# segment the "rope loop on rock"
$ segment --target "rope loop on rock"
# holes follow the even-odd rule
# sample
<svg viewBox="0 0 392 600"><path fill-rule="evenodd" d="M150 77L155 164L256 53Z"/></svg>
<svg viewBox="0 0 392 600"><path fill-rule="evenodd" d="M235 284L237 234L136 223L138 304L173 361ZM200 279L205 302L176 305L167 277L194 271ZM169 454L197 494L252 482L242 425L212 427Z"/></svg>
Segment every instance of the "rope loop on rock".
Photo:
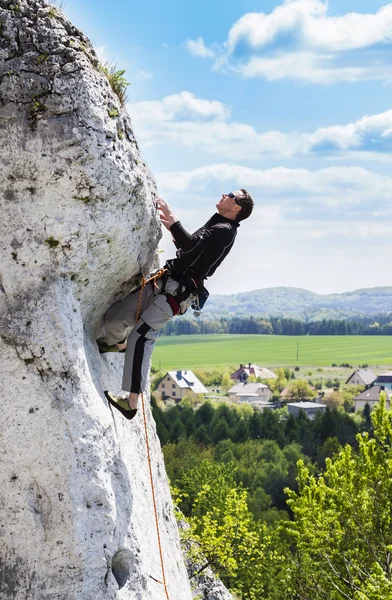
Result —
<svg viewBox="0 0 392 600"><path fill-rule="evenodd" d="M141 394L142 402L142 408L146 442L148 466L149 470L151 488L153 503L157 536L161 567L162 575L162 581L160 581L151 576L152 579L164 586L166 599L170 600L168 592L168 587L166 581L165 571L163 557L159 524L158 514L156 501L155 490L153 479L149 441L144 397L143 391ZM162 272L159 277L163 275L164 269L161 269ZM153 277L145 283L155 278ZM155 280L154 282L156 286Z"/></svg>
<svg viewBox="0 0 392 600"><path fill-rule="evenodd" d="M166 269L165 268L161 268L153 275L150 278L146 279L143 275L143 277L140 289L138 303L136 313L136 323L139 319L140 313L143 294L144 289L147 284L151 281L153 281L154 285L154 287L158 288L157 281L159 278L163 276L166 271Z"/></svg>

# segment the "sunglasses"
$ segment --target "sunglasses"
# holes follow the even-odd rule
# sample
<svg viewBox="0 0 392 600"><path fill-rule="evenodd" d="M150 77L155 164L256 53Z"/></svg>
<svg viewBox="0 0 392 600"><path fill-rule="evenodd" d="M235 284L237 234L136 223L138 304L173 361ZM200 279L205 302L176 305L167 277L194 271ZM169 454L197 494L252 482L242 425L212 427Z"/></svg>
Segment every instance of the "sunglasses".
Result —
<svg viewBox="0 0 392 600"><path fill-rule="evenodd" d="M223 194L228 197L229 197L235 201L240 207L241 205L241 199L238 199L235 195L235 194L231 192L227 194Z"/></svg>

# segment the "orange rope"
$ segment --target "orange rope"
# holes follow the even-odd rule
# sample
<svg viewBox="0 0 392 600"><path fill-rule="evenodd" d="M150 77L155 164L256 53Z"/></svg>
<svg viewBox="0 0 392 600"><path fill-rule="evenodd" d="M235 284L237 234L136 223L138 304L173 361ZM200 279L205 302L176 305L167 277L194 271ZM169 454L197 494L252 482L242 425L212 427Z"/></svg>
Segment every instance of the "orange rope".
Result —
<svg viewBox="0 0 392 600"><path fill-rule="evenodd" d="M141 285L136 313L136 323L139 319L140 314L143 292L145 287L148 282L153 281L156 288L158 287L156 281L161 277L162 277L166 270L167 269L161 268L154 275L147 279L143 277Z"/></svg>
<svg viewBox="0 0 392 600"><path fill-rule="evenodd" d="M145 394L141 393L144 424L146 442L148 463L150 479L152 495L154 510L156 527L158 543L163 581L159 581L154 578L153 579L164 586L166 597L167 600L170 600L167 587L162 550L160 533L158 515L156 502L155 493L152 470L151 463L151 459L147 426L146 414L145 409L144 395Z"/></svg>

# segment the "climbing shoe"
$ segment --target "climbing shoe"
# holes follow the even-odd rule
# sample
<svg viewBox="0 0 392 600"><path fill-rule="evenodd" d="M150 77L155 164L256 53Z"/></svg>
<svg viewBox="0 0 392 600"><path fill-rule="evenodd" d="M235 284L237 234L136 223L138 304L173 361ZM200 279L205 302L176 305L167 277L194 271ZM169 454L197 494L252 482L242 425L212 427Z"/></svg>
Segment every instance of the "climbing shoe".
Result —
<svg viewBox="0 0 392 600"><path fill-rule="evenodd" d="M106 397L110 404L118 410L125 418L129 420L133 419L136 415L137 409L130 408L127 400L128 396L116 396L111 392L105 389L104 393Z"/></svg>
<svg viewBox="0 0 392 600"><path fill-rule="evenodd" d="M109 346L104 342L98 339L97 343L99 350L100 353L115 352L125 353L127 349L124 349L120 350L116 345Z"/></svg>

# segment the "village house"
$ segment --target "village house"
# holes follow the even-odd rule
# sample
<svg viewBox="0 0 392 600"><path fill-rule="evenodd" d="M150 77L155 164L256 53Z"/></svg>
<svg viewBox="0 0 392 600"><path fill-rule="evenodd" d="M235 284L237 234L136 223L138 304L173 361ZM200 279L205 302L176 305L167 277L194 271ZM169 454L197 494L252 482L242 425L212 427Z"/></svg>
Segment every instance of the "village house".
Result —
<svg viewBox="0 0 392 600"><path fill-rule="evenodd" d="M392 390L392 371L388 371L377 376L377 377L374 382L374 385L380 385L390 390Z"/></svg>
<svg viewBox="0 0 392 600"><path fill-rule="evenodd" d="M371 386L376 379L376 374L370 369L359 369L354 371L347 380L346 384Z"/></svg>
<svg viewBox="0 0 392 600"><path fill-rule="evenodd" d="M255 408L262 410L265 408L274 408L274 406L271 402L271 400L273 393L271 389L266 385L261 383L249 383L245 382L243 383L239 383L228 390L228 394L229 400L248 403L252 405Z"/></svg>
<svg viewBox="0 0 392 600"><path fill-rule="evenodd" d="M355 397L354 398L354 411L363 410L367 403L371 409L379 402L380 392L385 391L387 398L387 402L386 404L387 408L390 408L390 402L392 395L392 390L381 385L374 385Z"/></svg>
<svg viewBox="0 0 392 600"><path fill-rule="evenodd" d="M297 417L302 409L305 412L307 416L312 421L319 412L325 412L326 408L327 408L325 404L322 404L315 402L306 401L304 402L288 403L287 405L289 414Z"/></svg>
<svg viewBox="0 0 392 600"><path fill-rule="evenodd" d="M171 398L177 401L179 401L185 396L201 394L206 394L209 392L191 370L178 370L167 372L165 376L162 378L157 386L157 390L163 400Z"/></svg>
<svg viewBox="0 0 392 600"><path fill-rule="evenodd" d="M278 377L271 371L263 367L260 367L254 364L248 363L248 365L240 364L240 368L235 371L231 376L231 380L241 382L246 382L252 374L255 378L268 379L274 379Z"/></svg>

